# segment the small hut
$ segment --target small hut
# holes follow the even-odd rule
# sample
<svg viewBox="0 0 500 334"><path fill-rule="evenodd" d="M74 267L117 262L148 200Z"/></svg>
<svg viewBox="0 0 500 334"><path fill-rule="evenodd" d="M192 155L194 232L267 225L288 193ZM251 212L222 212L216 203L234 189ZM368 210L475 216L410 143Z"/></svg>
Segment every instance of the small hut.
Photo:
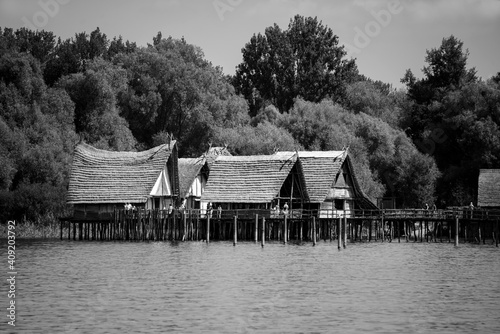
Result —
<svg viewBox="0 0 500 334"><path fill-rule="evenodd" d="M479 174L478 187L478 198L477 205L480 207L485 208L500 209L500 169L481 169Z"/></svg>
<svg viewBox="0 0 500 334"><path fill-rule="evenodd" d="M347 150L340 151L300 151L297 153L304 175L307 192L309 196L309 202L305 207L314 212L318 212L318 217L323 218L329 218L343 216L354 216L354 209L377 209L376 205L371 202L363 193L354 172Z"/></svg>
<svg viewBox="0 0 500 334"><path fill-rule="evenodd" d="M67 202L74 205L75 211L110 212L116 208L123 209L126 203L140 208L151 209L163 209L178 199L179 191L178 160L176 141L171 141L170 143L158 146L144 152L121 152L101 150L84 143L79 143L75 149L68 190Z"/></svg>
<svg viewBox="0 0 500 334"><path fill-rule="evenodd" d="M208 179L208 169L206 159L202 157L198 158L179 158L180 195L181 199L185 201L185 209L200 209L200 200Z"/></svg>
<svg viewBox="0 0 500 334"><path fill-rule="evenodd" d="M221 206L222 210L249 209L270 209L276 207L283 208L286 202L289 210L298 210L303 208L304 204L308 199L305 189L304 177L295 153L278 153L273 155L239 156L218 156L210 169L210 176L206 187L201 199L204 206L211 202L214 206Z"/></svg>
<svg viewBox="0 0 500 334"><path fill-rule="evenodd" d="M185 201L185 209L201 209L201 197L203 193L208 179L210 167L218 156L229 156L231 155L227 148L228 147L210 147L207 152L198 158L179 158L180 198Z"/></svg>

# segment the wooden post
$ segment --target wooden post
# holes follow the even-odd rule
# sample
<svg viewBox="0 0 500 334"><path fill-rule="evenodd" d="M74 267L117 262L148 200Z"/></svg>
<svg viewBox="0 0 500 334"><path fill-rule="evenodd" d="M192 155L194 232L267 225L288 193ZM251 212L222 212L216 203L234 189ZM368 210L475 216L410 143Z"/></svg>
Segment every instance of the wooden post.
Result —
<svg viewBox="0 0 500 334"><path fill-rule="evenodd" d="M456 216L455 221L455 246L458 246L459 240L459 220L458 216Z"/></svg>
<svg viewBox="0 0 500 334"><path fill-rule="evenodd" d="M287 216L285 213L284 218L284 223L283 236L284 244L286 244L287 243L288 235L287 217Z"/></svg>
<svg viewBox="0 0 500 334"><path fill-rule="evenodd" d="M210 233L210 217L207 212L207 223L206 238L206 242L209 243Z"/></svg>
<svg viewBox="0 0 500 334"><path fill-rule="evenodd" d="M313 246L317 245L316 244L316 223L314 215L312 218L313 232Z"/></svg>
<svg viewBox="0 0 500 334"><path fill-rule="evenodd" d="M183 226L183 232L182 241L185 241L186 235L187 223L186 219L187 219L185 211L182 212Z"/></svg>
<svg viewBox="0 0 500 334"><path fill-rule="evenodd" d="M264 247L265 241L265 217L262 217L262 233L261 246Z"/></svg>
<svg viewBox="0 0 500 334"><path fill-rule="evenodd" d="M385 230L384 215L382 210L381 217L381 222L382 238L382 242L386 241L385 240Z"/></svg>
<svg viewBox="0 0 500 334"><path fill-rule="evenodd" d="M236 246L237 242L237 216L234 216L234 233L233 246Z"/></svg>
<svg viewBox="0 0 500 334"><path fill-rule="evenodd" d="M344 215L344 225L343 229L344 231L343 246L344 250L346 248L347 234L347 217L348 216Z"/></svg>
<svg viewBox="0 0 500 334"><path fill-rule="evenodd" d="M338 244L338 249L340 250L342 247L342 222L342 218L338 218L337 234Z"/></svg>
<svg viewBox="0 0 500 334"><path fill-rule="evenodd" d="M258 241L258 214L255 214L255 236L254 234L255 243L259 242Z"/></svg>

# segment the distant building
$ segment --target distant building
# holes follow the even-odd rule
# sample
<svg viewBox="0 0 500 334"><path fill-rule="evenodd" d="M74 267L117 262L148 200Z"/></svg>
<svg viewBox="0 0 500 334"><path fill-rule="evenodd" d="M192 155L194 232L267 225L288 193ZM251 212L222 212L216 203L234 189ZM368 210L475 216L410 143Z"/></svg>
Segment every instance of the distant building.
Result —
<svg viewBox="0 0 500 334"><path fill-rule="evenodd" d="M481 169L479 174L478 187L478 197L477 206L484 208L500 208L500 169Z"/></svg>
<svg viewBox="0 0 500 334"><path fill-rule="evenodd" d="M218 156L230 156L230 154L226 147L210 147L208 151L199 158L179 158L180 196L181 200L185 200L185 209L206 209L206 204L202 207L201 198L207 183L210 167Z"/></svg>
<svg viewBox="0 0 500 334"><path fill-rule="evenodd" d="M345 216L354 216L354 209L377 209L377 207L363 192L356 176L347 150L341 151L301 151L297 152L301 167L304 174L306 188L309 198L309 202L305 207L313 212L319 212L318 217L323 218Z"/></svg>
<svg viewBox="0 0 500 334"><path fill-rule="evenodd" d="M297 164L297 153L279 153L272 155L238 156L218 156L210 168L210 175L204 192L201 198L204 206L211 202L216 208L220 205L223 210L230 209L270 209L276 206L282 209L286 202L290 210L303 208L308 199L303 174L299 164Z"/></svg>
<svg viewBox="0 0 500 334"><path fill-rule="evenodd" d="M168 144L161 145L143 152L121 152L101 150L84 143L79 143L75 149L68 190L67 202L74 205L75 210L98 212L111 212L114 208L123 209L125 204L129 204L146 209L160 209L167 208L170 203L175 203L179 195L178 155L176 142L172 141Z"/></svg>

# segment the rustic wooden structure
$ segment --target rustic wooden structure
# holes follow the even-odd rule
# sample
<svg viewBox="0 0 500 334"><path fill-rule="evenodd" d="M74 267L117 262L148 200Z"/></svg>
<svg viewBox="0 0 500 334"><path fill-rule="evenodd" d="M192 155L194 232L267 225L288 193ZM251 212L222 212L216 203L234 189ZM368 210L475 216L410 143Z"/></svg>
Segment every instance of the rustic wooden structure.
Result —
<svg viewBox="0 0 500 334"><path fill-rule="evenodd" d="M210 166L212 166L218 156L230 156L230 154L226 147L210 147L205 154L198 158L178 158L179 168L180 190L180 197L184 204L184 209L206 209L206 202L202 207L201 196L207 184L209 174Z"/></svg>
<svg viewBox="0 0 500 334"><path fill-rule="evenodd" d="M305 184L309 198L308 202L306 206L308 210L317 211L319 218L337 218L346 216L353 216L356 209L377 209L376 205L363 193L353 169L347 150L341 151L301 151L297 152L298 157L305 179Z"/></svg>
<svg viewBox="0 0 500 334"><path fill-rule="evenodd" d="M179 184L177 146L175 140L170 143L158 146L144 152L118 152L101 150L84 143L79 143L75 149L68 190L67 203L74 205L76 217L81 217L87 214L94 215L98 213L113 212L118 208L124 208L125 203L132 205L139 209L161 209L176 201L179 195Z"/></svg>
<svg viewBox="0 0 500 334"><path fill-rule="evenodd" d="M212 203L213 211L219 214L218 207L224 212L228 210L245 209L261 209L282 208L288 205L288 210L300 213L308 199L303 173L296 153L284 152L271 155L247 156L218 156L210 169L210 176L201 200L206 203Z"/></svg>
<svg viewBox="0 0 500 334"><path fill-rule="evenodd" d="M167 210L149 210L141 209L137 211L117 210L112 213L101 213L89 218L81 219L61 220L61 240L64 224L68 226L67 238L75 240L113 240L132 241L149 240L153 241L176 240L182 241L191 240L232 240L236 246L236 240L259 241L263 247L266 240L283 241L292 240L296 242L312 241L313 245L320 240L329 241L338 239L338 249L345 248L347 242L368 242L372 241L387 242L406 240L406 242L454 242L457 246L459 241L483 244L492 243L498 247L500 227L500 210L475 210L472 216L469 210L439 210L435 211L421 210L354 210L354 216L338 219L318 218L317 212L303 211L301 217L294 218L284 215L272 218L272 209L247 209L229 210L221 218L211 217L200 210L173 211L170 215ZM299 233L303 227L304 233Z"/></svg>

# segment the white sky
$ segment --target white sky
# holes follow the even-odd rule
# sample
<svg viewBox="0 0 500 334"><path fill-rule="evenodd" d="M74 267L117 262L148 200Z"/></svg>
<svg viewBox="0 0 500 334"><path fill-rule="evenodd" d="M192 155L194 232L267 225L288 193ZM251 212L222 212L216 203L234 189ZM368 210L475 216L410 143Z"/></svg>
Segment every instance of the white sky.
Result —
<svg viewBox="0 0 500 334"><path fill-rule="evenodd" d="M375 0L330 1L326 0L165 0L0 0L0 26L14 28L27 27L48 30L63 38L73 37L75 33L84 32L90 33L98 27L110 39L118 35L145 47L160 30L164 37L185 38L187 42L202 47L207 60L222 67L227 74L233 74L237 64L241 62L241 50L254 33L264 32L265 28L277 23L284 30L295 14L317 17L338 36L341 44L350 45L349 52L357 61L360 72L373 79L390 83L397 87L406 70L410 68L417 77L421 77L426 50L439 47L443 38L453 35L462 41L470 53L468 66L477 68L478 75L486 79L500 71L500 0L395 0L391 1Z"/></svg>

